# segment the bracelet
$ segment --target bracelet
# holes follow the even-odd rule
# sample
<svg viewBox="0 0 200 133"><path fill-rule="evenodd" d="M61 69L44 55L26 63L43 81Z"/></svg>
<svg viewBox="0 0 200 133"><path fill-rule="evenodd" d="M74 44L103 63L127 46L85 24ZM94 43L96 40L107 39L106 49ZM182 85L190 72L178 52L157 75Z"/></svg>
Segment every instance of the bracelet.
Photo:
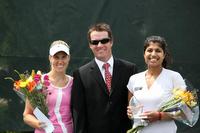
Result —
<svg viewBox="0 0 200 133"><path fill-rule="evenodd" d="M161 120L162 116L161 112L158 112L158 120Z"/></svg>

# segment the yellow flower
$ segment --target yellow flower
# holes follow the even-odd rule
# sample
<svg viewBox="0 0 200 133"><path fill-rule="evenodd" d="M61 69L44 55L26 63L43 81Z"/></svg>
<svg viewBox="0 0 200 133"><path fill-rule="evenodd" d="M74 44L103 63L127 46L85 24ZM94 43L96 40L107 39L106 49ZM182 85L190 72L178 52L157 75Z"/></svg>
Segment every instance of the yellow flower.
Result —
<svg viewBox="0 0 200 133"><path fill-rule="evenodd" d="M32 70L31 75L33 78L35 74L35 70Z"/></svg>
<svg viewBox="0 0 200 133"><path fill-rule="evenodd" d="M173 89L172 93L173 93L175 98L178 98L184 96L185 90L179 89L180 88L177 88Z"/></svg>
<svg viewBox="0 0 200 133"><path fill-rule="evenodd" d="M197 105L197 102L196 101L192 101L187 105L190 105L190 107L193 107Z"/></svg>
<svg viewBox="0 0 200 133"><path fill-rule="evenodd" d="M173 90L172 94L173 93L175 98L177 99L181 99L181 103L182 102L186 104L190 107L192 107L196 105L198 103L195 102L195 98L192 93L192 92L177 88L173 89Z"/></svg>
<svg viewBox="0 0 200 133"><path fill-rule="evenodd" d="M30 77L25 81L28 82L32 82L33 81L33 77L32 76L28 76Z"/></svg>
<svg viewBox="0 0 200 133"><path fill-rule="evenodd" d="M28 82L24 81L21 81L19 85L19 87L24 88L26 87Z"/></svg>

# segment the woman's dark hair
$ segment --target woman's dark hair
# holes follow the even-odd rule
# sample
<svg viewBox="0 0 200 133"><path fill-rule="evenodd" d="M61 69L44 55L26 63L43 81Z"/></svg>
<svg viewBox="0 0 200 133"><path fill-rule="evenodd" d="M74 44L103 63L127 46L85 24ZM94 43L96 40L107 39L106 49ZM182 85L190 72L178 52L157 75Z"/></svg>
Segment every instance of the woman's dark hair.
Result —
<svg viewBox="0 0 200 133"><path fill-rule="evenodd" d="M169 66L169 64L173 63L172 62L172 59L170 54L169 53L168 49L167 48L167 44L164 38L159 36L151 36L147 37L144 43L144 53L146 49L150 44L150 42L157 43L159 43L159 45L162 49L164 51L165 57L162 63L162 66L165 68Z"/></svg>

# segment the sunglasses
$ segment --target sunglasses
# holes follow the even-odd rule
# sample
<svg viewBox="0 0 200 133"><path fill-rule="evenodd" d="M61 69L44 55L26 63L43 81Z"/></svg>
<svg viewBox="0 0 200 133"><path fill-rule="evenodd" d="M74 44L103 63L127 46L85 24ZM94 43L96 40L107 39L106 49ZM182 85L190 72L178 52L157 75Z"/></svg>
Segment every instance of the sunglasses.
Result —
<svg viewBox="0 0 200 133"><path fill-rule="evenodd" d="M102 43L100 44L105 44L109 42L110 40L110 38L104 38L100 40L90 40L90 44L94 45L98 45L100 41Z"/></svg>

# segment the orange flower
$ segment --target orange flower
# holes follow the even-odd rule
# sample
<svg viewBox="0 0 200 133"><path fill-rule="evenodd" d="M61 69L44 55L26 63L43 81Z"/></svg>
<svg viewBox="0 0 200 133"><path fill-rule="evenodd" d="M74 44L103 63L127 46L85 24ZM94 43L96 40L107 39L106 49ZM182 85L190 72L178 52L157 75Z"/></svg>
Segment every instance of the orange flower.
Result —
<svg viewBox="0 0 200 133"><path fill-rule="evenodd" d="M30 82L28 82L27 87L28 91L31 92L33 91L36 86L36 82L34 81Z"/></svg>
<svg viewBox="0 0 200 133"><path fill-rule="evenodd" d="M20 80L14 82L14 87L16 90L20 90Z"/></svg>

